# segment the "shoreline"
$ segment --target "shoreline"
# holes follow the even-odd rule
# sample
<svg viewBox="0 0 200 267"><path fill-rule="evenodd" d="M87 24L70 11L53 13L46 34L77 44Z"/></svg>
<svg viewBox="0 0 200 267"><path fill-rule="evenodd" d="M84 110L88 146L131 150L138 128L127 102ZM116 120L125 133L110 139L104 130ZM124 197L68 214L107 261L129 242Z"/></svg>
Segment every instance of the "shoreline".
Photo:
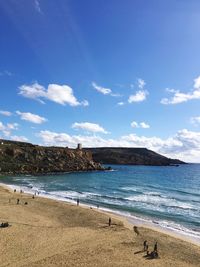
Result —
<svg viewBox="0 0 200 267"><path fill-rule="evenodd" d="M0 186L0 222L8 223L8 227L0 227L1 236L0 243L1 250L0 255L0 266L19 267L53 266L58 267L62 266L87 267L128 267L132 266L167 267L194 267L199 266L200 258L200 247L190 242L183 241L182 239L148 228L143 225L137 227L138 234L133 229L133 224L124 217L102 210L84 205L77 206L76 204L48 198L38 195L33 198L32 195L24 192L20 193L18 188L16 192L4 184ZM144 249L144 240L147 240L149 253L153 252L157 241L158 258L151 258Z"/></svg>
<svg viewBox="0 0 200 267"><path fill-rule="evenodd" d="M169 228L162 226L157 223L149 221L146 219L142 218L132 215L126 215L119 211L115 211L108 208L101 208L103 207L97 208L96 206L83 203L80 203L80 208L88 209L92 209L102 214L109 215L116 219L122 222L127 229L133 230L133 226L141 227L152 230L158 232L162 234L166 234L170 236L192 244L200 247L200 238L193 236L192 236L185 232L178 229ZM67 204L71 204L76 206L76 201L52 196L47 194L48 195L41 193L37 197L45 199L59 202L63 202ZM10 185L2 183L0 183L0 187L4 188L8 190L9 190L12 194L15 186L20 192L21 187L16 185ZM35 193L30 191L26 187L27 191L22 192L24 193L22 194L28 194L26 195L31 196Z"/></svg>

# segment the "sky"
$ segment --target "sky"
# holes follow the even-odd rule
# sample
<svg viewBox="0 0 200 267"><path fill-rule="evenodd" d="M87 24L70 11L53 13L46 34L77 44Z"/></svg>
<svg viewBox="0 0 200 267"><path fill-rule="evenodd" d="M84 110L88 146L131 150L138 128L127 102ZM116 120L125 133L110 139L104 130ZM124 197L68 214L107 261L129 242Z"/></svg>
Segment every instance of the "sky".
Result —
<svg viewBox="0 0 200 267"><path fill-rule="evenodd" d="M169 157L176 158L189 162L200 162L200 21L200 2L196 0L175 0L171 1L151 0L83 0L1 0L0 5L0 93L0 138L12 140L25 141L37 144L76 147L78 143L82 143L83 147L145 147Z"/></svg>

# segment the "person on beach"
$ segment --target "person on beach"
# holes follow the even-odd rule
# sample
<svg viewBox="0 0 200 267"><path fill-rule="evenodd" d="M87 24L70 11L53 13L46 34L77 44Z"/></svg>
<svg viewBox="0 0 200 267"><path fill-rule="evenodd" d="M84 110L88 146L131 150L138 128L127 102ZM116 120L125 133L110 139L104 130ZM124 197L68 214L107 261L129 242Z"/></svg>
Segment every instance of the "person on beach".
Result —
<svg viewBox="0 0 200 267"><path fill-rule="evenodd" d="M19 204L19 199L17 199L17 204Z"/></svg>
<svg viewBox="0 0 200 267"><path fill-rule="evenodd" d="M109 226L111 226L111 218L109 216Z"/></svg>
<svg viewBox="0 0 200 267"><path fill-rule="evenodd" d="M154 246L154 252L157 252L157 241Z"/></svg>
<svg viewBox="0 0 200 267"><path fill-rule="evenodd" d="M134 226L133 229L137 236L138 234L139 236L139 232L137 226Z"/></svg>
<svg viewBox="0 0 200 267"><path fill-rule="evenodd" d="M147 240L145 240L143 244L144 250L145 252L147 249Z"/></svg>
<svg viewBox="0 0 200 267"><path fill-rule="evenodd" d="M158 258L158 255L157 251L152 251L149 255L150 258L153 259Z"/></svg>
<svg viewBox="0 0 200 267"><path fill-rule="evenodd" d="M77 206L79 206L79 204L80 200L78 198L77 200Z"/></svg>

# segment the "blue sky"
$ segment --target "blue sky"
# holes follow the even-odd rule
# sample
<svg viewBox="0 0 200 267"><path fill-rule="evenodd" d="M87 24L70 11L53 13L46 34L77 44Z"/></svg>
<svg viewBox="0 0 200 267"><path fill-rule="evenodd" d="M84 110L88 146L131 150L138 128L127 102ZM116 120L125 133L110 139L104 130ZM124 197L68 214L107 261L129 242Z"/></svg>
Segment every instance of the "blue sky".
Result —
<svg viewBox="0 0 200 267"><path fill-rule="evenodd" d="M8 0L0 2L0 86L1 90L0 111L0 138L27 141L38 144L66 146L75 147L77 142L81 142L85 146L117 146L146 147L170 157L193 162L200 162L200 56L199 52L200 42L200 1L174 1L94 0L73 0L69 1L61 0Z"/></svg>

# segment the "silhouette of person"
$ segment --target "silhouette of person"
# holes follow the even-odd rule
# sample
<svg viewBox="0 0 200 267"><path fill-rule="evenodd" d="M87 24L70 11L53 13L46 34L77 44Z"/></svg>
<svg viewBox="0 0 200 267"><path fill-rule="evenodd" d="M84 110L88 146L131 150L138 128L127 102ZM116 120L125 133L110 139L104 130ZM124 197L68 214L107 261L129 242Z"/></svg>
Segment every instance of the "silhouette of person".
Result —
<svg viewBox="0 0 200 267"><path fill-rule="evenodd" d="M145 240L143 244L144 248L144 251L148 250L147 249L147 240Z"/></svg>
<svg viewBox="0 0 200 267"><path fill-rule="evenodd" d="M157 251L157 241L154 246L154 251L158 252Z"/></svg>

